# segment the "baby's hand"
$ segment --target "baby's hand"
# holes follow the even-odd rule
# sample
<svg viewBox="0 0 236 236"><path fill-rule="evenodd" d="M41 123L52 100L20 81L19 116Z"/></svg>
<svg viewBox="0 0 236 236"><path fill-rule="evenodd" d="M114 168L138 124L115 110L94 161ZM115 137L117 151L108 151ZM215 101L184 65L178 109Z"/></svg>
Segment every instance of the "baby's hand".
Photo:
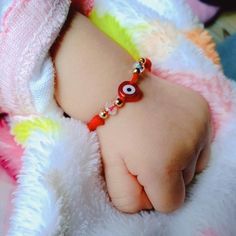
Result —
<svg viewBox="0 0 236 236"><path fill-rule="evenodd" d="M130 213L134 213L144 209L149 209L153 207L157 210L163 212L169 212L174 210L181 206L185 198L186 186L192 181L194 174L202 170L206 165L209 155L210 131L210 116L207 103L201 96L190 90L159 79L160 78L150 77L141 82L140 86L144 94L143 99L136 103L130 104L126 104L116 117L112 117L107 121L105 126L98 128L98 132L101 144L107 187L112 202L119 210Z"/></svg>
<svg viewBox="0 0 236 236"><path fill-rule="evenodd" d="M143 209L149 209L153 207L162 212L169 212L178 208L183 202L185 198L185 186L191 182L195 173L202 170L206 165L209 155L210 131L210 116L207 103L200 95L190 90L155 77L146 77L139 85L144 94L143 99L135 103L128 103L121 109L117 115L107 120L106 124L98 129L106 180L109 194L113 203L119 210L130 213L138 212ZM132 58L120 47L102 33L82 15L75 14L68 26L55 44L53 56L57 72L56 91L56 99L66 113L75 118L85 121L89 121L109 99L113 99L116 94L117 88L120 83L130 78L129 70L133 62Z"/></svg>

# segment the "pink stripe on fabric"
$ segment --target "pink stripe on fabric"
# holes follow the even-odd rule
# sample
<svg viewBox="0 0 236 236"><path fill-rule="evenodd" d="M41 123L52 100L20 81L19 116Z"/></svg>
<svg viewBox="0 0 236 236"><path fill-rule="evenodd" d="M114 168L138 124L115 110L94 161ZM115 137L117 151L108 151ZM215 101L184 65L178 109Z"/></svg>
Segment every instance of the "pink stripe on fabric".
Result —
<svg viewBox="0 0 236 236"><path fill-rule="evenodd" d="M0 235L2 236L6 236L9 226L9 221L12 211L12 207L13 209L12 203L14 195L14 193L16 190L16 182L12 181L5 172L5 170L0 167L0 191L1 195L0 212Z"/></svg>
<svg viewBox="0 0 236 236"><path fill-rule="evenodd" d="M69 9L70 1L68 0L19 0L14 2L10 9L7 12L4 17L3 28L0 37L0 72L0 106L6 111L12 114L19 115L27 115L36 113L32 100L29 85L29 81L34 73L34 71L42 62L47 55L48 51L58 34L66 18Z"/></svg>
<svg viewBox="0 0 236 236"><path fill-rule="evenodd" d="M204 3L200 1L192 0L187 0L187 2L191 7L192 10L195 14L199 18L201 22L205 23L212 19L218 12L220 9L220 7L214 6L209 5Z"/></svg>
<svg viewBox="0 0 236 236"><path fill-rule="evenodd" d="M209 230L205 230L201 235L202 236L218 236L218 234L212 229L207 229Z"/></svg>
<svg viewBox="0 0 236 236"><path fill-rule="evenodd" d="M1 166L5 169L9 176L11 176L15 181L17 178L17 174L18 176L21 166L21 158L23 155L23 149L18 145L16 143L13 136L11 135L9 126L5 120L1 120L0 123L0 166Z"/></svg>
<svg viewBox="0 0 236 236"><path fill-rule="evenodd" d="M5 13L5 15L3 17L1 24L1 28L3 28L6 32L7 30L5 26L5 22L7 21L7 18L16 7L19 2L19 0L13 0L11 5L10 5Z"/></svg>
<svg viewBox="0 0 236 236"><path fill-rule="evenodd" d="M229 80L228 80L222 75L216 76L212 78L201 78L195 75L184 73L178 73L172 74L171 72L163 71L155 71L154 74L161 78L175 83L186 87L198 92L205 98L209 105L212 116L213 130L215 135L217 131L226 120L233 108L233 94L231 85Z"/></svg>

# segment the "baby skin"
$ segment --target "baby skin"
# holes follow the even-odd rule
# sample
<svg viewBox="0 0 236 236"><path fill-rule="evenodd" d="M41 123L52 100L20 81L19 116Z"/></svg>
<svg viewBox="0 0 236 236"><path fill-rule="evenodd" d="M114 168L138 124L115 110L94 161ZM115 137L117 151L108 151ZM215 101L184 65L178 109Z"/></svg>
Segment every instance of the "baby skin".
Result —
<svg viewBox="0 0 236 236"><path fill-rule="evenodd" d="M198 93L149 74L145 74L139 85L144 95L141 101L134 103L128 103L121 109L117 115L107 120L105 126L100 126L97 131L101 147L101 151L107 189L112 203L119 210L126 213L134 213L147 209L154 209L158 211L167 213L175 210L181 206L185 200L186 186L191 183L195 174L201 171L206 167L209 157L211 134L211 119L208 104ZM117 89L120 83L130 79L131 74L130 70L134 62L132 58L127 52L99 30L85 17L78 13L74 13L64 28L63 33L55 43L52 54L56 69L56 83L55 96L58 103L67 114L74 118L87 122L103 108L105 102L114 98L117 94Z"/></svg>

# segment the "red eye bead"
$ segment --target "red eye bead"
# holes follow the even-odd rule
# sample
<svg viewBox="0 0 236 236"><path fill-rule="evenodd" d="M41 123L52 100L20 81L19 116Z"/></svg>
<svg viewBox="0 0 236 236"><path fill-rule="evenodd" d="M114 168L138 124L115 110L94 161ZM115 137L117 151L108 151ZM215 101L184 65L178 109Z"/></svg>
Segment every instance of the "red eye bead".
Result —
<svg viewBox="0 0 236 236"><path fill-rule="evenodd" d="M142 97L142 93L138 86L135 84L133 84L129 81L123 81L125 82L121 83L118 89L118 93L120 97L124 99L125 102L134 102L139 101Z"/></svg>

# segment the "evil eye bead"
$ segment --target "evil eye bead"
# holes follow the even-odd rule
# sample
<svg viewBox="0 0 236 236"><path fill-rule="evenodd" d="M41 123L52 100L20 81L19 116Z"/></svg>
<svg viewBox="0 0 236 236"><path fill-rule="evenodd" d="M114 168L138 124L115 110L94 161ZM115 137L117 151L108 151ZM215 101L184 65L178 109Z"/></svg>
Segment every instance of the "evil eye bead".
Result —
<svg viewBox="0 0 236 236"><path fill-rule="evenodd" d="M135 94L136 90L136 88L132 85L125 85L123 88L123 92L128 95L132 95Z"/></svg>
<svg viewBox="0 0 236 236"><path fill-rule="evenodd" d="M133 84L129 81L123 81L125 82L121 83L118 89L118 96L125 102L135 102L141 99L142 95L142 93L137 84Z"/></svg>

